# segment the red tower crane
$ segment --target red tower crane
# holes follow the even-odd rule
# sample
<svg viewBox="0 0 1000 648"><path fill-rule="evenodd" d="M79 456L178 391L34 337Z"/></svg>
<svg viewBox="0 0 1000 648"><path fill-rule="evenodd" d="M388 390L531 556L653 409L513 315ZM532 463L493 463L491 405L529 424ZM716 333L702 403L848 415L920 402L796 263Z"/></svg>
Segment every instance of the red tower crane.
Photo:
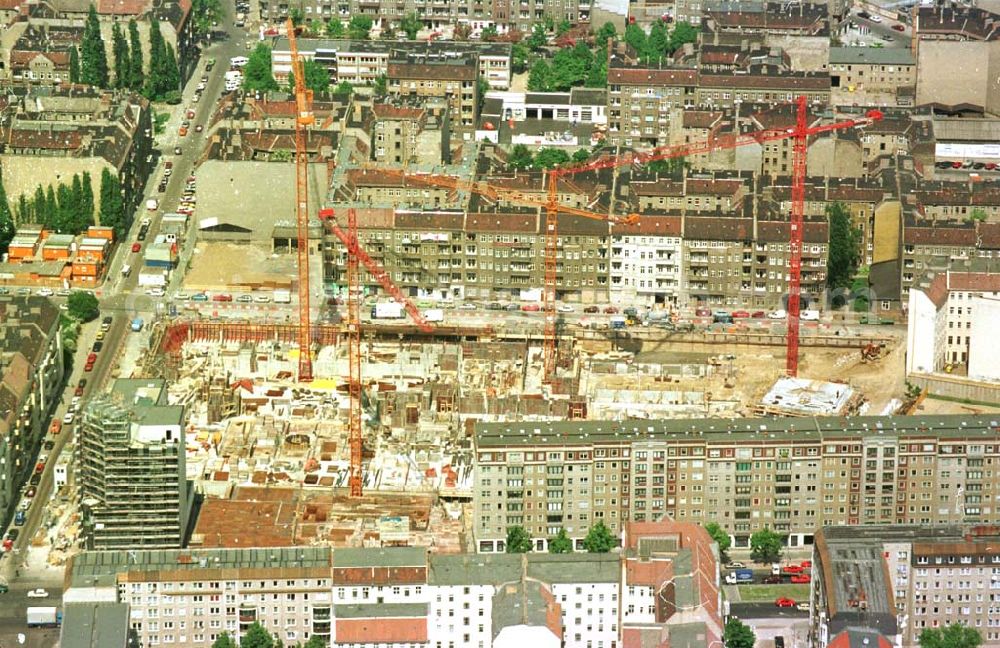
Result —
<svg viewBox="0 0 1000 648"><path fill-rule="evenodd" d="M786 371L789 376L797 376L798 367L801 261L805 192L807 142L809 137L829 132L868 125L883 118L882 111L869 110L864 117L809 127L807 120L807 98L801 95L796 102L796 126L783 129L771 129L742 134L730 134L710 138L703 142L654 148L648 151L600 158L596 160L558 168L549 176L546 227L546 283L544 292L547 297L545 341L547 363L551 357L554 364L556 343L555 334L554 301L557 280L555 258L558 241L555 213L557 209L557 178L578 173L701 154L753 144L793 139L792 205L790 223L790 280L789 284Z"/></svg>
<svg viewBox="0 0 1000 648"><path fill-rule="evenodd" d="M315 120L312 110L312 90L306 87L302 61L299 57L293 21L289 17L286 26L291 55L291 72L294 76L296 109L295 118L296 174L296 200L299 328L298 335L299 352L298 381L308 382L313 379L312 358L312 325L310 313L309 248L308 237L308 156L306 143L307 129Z"/></svg>
<svg viewBox="0 0 1000 648"><path fill-rule="evenodd" d="M356 212L352 207L347 213L348 228L346 232L336 223L334 210L327 208L319 211L319 219L344 243L347 253L346 273L347 285L347 307L346 332L348 351L349 378L348 387L350 401L349 408L348 431L350 458L349 491L351 497L361 497L363 489L362 456L363 449L362 426L361 333L361 323L360 310L363 297L360 284L359 261L368 271L395 299L401 303L422 331L431 332L435 329L423 316L417 308L392 281L389 275L380 264L369 256L359 244Z"/></svg>

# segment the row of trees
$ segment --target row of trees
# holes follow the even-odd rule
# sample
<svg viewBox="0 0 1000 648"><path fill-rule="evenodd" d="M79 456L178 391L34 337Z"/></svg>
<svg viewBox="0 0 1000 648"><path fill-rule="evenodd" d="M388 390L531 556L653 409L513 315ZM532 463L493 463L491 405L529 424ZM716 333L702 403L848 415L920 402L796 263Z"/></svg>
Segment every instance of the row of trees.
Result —
<svg viewBox="0 0 1000 648"><path fill-rule="evenodd" d="M568 162L578 163L586 161L590 156L590 152L586 149L579 149L571 156L565 151L559 148L548 147L540 149L537 153L533 154L525 145L520 144L513 146L508 157L508 167L518 170L539 169L550 169Z"/></svg>
<svg viewBox="0 0 1000 648"><path fill-rule="evenodd" d="M259 622L254 622L241 637L239 643L239 648L286 648L283 641L275 635L270 634ZM212 648L237 648L237 641L227 632L222 632L212 644ZM303 644L298 643L287 648L326 648L327 643L321 636L315 635Z"/></svg>
<svg viewBox="0 0 1000 648"><path fill-rule="evenodd" d="M94 224L95 203L90 174L85 171L83 175L75 174L70 185L59 183L54 187L51 183L46 190L39 184L32 197L23 194L19 197L16 209L16 223L37 223L60 233L77 234Z"/></svg>
<svg viewBox="0 0 1000 648"><path fill-rule="evenodd" d="M159 23L155 16L150 17L150 62L148 76L144 74L142 46L137 24L133 19L128 22L127 36L118 23L114 23L112 29L112 48L114 81L112 85L106 49L95 7L91 5L88 14L81 43L81 55L73 48L70 52L70 80L103 88L127 89L141 92L151 100L170 100L175 97L179 97L180 75L176 54L172 46L164 40ZM203 0L216 3L220 0Z"/></svg>
<svg viewBox="0 0 1000 648"><path fill-rule="evenodd" d="M583 542L583 547L589 553L609 553L616 545L616 540L604 523L600 521L590 529ZM520 526L512 526L507 529L506 548L506 553L530 553L534 547L534 542L527 530ZM560 529L559 533L548 541L548 549L550 553L569 553L573 551L572 543L565 529Z"/></svg>
<svg viewBox="0 0 1000 648"><path fill-rule="evenodd" d="M268 92L280 90L279 85L273 76L271 64L272 58L272 51L267 45L259 43L248 58L248 62L244 68L243 89L250 91ZM302 62L306 86L316 93L327 93L330 89L329 74L325 67L313 60L309 59ZM352 85L346 81L339 83L334 92L347 93L352 91ZM295 87L295 81L294 74L289 74L287 91L293 94Z"/></svg>
<svg viewBox="0 0 1000 648"><path fill-rule="evenodd" d="M605 87L607 79L607 57L606 46L592 51L585 43L581 42L574 46L560 49L553 57L550 65L544 58L537 58L531 66L528 81L529 91L546 92L567 91L571 88L579 86L590 87Z"/></svg>
<svg viewBox="0 0 1000 648"><path fill-rule="evenodd" d="M667 24L663 21L657 21L651 28L648 36L643 28L634 23L627 26L624 36L624 41L634 48L641 60L652 63L672 55L685 44L697 42L698 29L687 22L675 22L673 29L668 31Z"/></svg>
<svg viewBox="0 0 1000 648"><path fill-rule="evenodd" d="M32 196L23 194L19 197L13 214L2 181L0 181L0 253L6 251L18 223L34 223L42 225L59 233L78 234L95 223L95 199L90 172L74 175L70 184L49 185L47 189L39 185ZM124 201L121 194L121 186L117 176L106 168L102 170L98 223L114 228L117 237L124 235L126 227Z"/></svg>

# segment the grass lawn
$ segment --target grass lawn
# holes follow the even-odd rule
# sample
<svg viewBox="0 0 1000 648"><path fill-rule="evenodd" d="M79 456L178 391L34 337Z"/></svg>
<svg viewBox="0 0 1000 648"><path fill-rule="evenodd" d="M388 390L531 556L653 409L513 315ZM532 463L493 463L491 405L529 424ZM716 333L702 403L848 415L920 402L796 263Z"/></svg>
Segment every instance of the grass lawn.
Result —
<svg viewBox="0 0 1000 648"><path fill-rule="evenodd" d="M808 601L810 589L810 584L798 584L784 583L771 585L745 585L737 586L742 602L762 602L767 601L771 602L780 597L788 597L798 602Z"/></svg>

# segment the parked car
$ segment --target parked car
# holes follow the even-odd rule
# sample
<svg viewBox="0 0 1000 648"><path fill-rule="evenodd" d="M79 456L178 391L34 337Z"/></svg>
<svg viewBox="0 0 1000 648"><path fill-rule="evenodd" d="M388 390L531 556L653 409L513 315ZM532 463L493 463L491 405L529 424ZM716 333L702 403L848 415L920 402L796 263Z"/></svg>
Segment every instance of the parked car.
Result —
<svg viewBox="0 0 1000 648"><path fill-rule="evenodd" d="M765 311L756 311L751 314L751 318L757 319L761 319L766 317L766 315L767 315Z"/></svg>
<svg viewBox="0 0 1000 648"><path fill-rule="evenodd" d="M743 310L739 310L732 312L731 317L734 319L744 319L750 317L750 312Z"/></svg>
<svg viewBox="0 0 1000 648"><path fill-rule="evenodd" d="M259 303L269 303L271 299L269 295L263 294L254 296L254 302Z"/></svg>
<svg viewBox="0 0 1000 648"><path fill-rule="evenodd" d="M486 309L489 310L503 310L503 306L500 303L494 302L486 304Z"/></svg>
<svg viewBox="0 0 1000 648"><path fill-rule="evenodd" d="M904 32L905 30L905 26L901 24L894 24L891 26L891 30L892 29L899 32Z"/></svg>
<svg viewBox="0 0 1000 648"><path fill-rule="evenodd" d="M521 308L522 311L529 312L536 312L541 310L540 304L532 303L530 304L524 304Z"/></svg>
<svg viewBox="0 0 1000 648"><path fill-rule="evenodd" d="M43 445L43 449L46 451L51 451L54 447L55 443L51 440L46 440Z"/></svg>
<svg viewBox="0 0 1000 648"><path fill-rule="evenodd" d="M513 304L509 304L504 307L505 310L510 312L519 311L520 307L515 303L511 303Z"/></svg>
<svg viewBox="0 0 1000 648"><path fill-rule="evenodd" d="M36 493L36 489L34 486L30 486L25 492L25 498L29 498L29 499L34 497Z"/></svg>
<svg viewBox="0 0 1000 648"><path fill-rule="evenodd" d="M775 600L775 605L780 608L792 608L796 606L796 602L792 599L787 597L780 597Z"/></svg>
<svg viewBox="0 0 1000 648"><path fill-rule="evenodd" d="M598 306L594 305L584 307L583 312L589 314L599 313L600 310Z"/></svg>
<svg viewBox="0 0 1000 648"><path fill-rule="evenodd" d="M26 596L29 598L45 598L49 596L48 592L44 589L38 588L28 592Z"/></svg>
<svg viewBox="0 0 1000 648"><path fill-rule="evenodd" d="M603 312L606 314L616 314L620 311L617 307L613 306L608 306L604 308Z"/></svg>
<svg viewBox="0 0 1000 648"><path fill-rule="evenodd" d="M879 23L883 22L883 21L882 17L876 14L873 14L867 19L874 23Z"/></svg>
<svg viewBox="0 0 1000 648"><path fill-rule="evenodd" d="M711 317L712 313L710 309L701 307L695 309L695 315L698 317Z"/></svg>
<svg viewBox="0 0 1000 648"><path fill-rule="evenodd" d="M459 309L464 310L476 310L476 305L472 303L464 303L459 306Z"/></svg>
<svg viewBox="0 0 1000 648"><path fill-rule="evenodd" d="M780 309L772 311L767 314L768 319L779 320L787 318L787 311Z"/></svg>
<svg viewBox="0 0 1000 648"><path fill-rule="evenodd" d="M203 131L203 127L201 124L197 124L195 128L196 133L197 132L201 132Z"/></svg>
<svg viewBox="0 0 1000 648"><path fill-rule="evenodd" d="M180 146L175 146L174 150L174 154L176 155L180 155L182 154L182 150Z"/></svg>
<svg viewBox="0 0 1000 648"><path fill-rule="evenodd" d="M37 294L38 296L49 297L53 295L54 291L49 288L43 288L38 289Z"/></svg>
<svg viewBox="0 0 1000 648"><path fill-rule="evenodd" d="M729 570L741 569L747 567L743 562L735 561L728 564L724 567Z"/></svg>
<svg viewBox="0 0 1000 648"><path fill-rule="evenodd" d="M765 577L762 581L763 584L782 584L783 580L781 576L772 574Z"/></svg>
<svg viewBox="0 0 1000 648"><path fill-rule="evenodd" d="M796 609L800 610L801 611L809 611L810 607L809 603L801 603L797 604Z"/></svg>
<svg viewBox="0 0 1000 648"><path fill-rule="evenodd" d="M245 295L245 294L237 297L236 301L242 303L250 303L253 301L253 297L250 295Z"/></svg>
<svg viewBox="0 0 1000 648"><path fill-rule="evenodd" d="M782 572L786 574L800 574L804 569L799 565L786 565L782 568Z"/></svg>
<svg viewBox="0 0 1000 648"><path fill-rule="evenodd" d="M94 363L92 362L87 362L84 367L84 371L86 372L90 372L92 371L94 367Z"/></svg>
<svg viewBox="0 0 1000 648"><path fill-rule="evenodd" d="M216 294L212 296L212 301L221 302L231 302L234 300L230 294L219 293L221 294Z"/></svg>
<svg viewBox="0 0 1000 648"><path fill-rule="evenodd" d="M208 301L207 295L203 293L196 293L190 296L190 301Z"/></svg>
<svg viewBox="0 0 1000 648"><path fill-rule="evenodd" d="M804 569L811 569L811 561L809 560L805 560L800 563L800 566Z"/></svg>
<svg viewBox="0 0 1000 648"><path fill-rule="evenodd" d="M557 306L557 312L568 313L572 313L574 309L571 305L565 304L561 304Z"/></svg>
<svg viewBox="0 0 1000 648"><path fill-rule="evenodd" d="M791 577L791 583L796 584L803 584L810 583L811 579L808 574L799 574Z"/></svg>

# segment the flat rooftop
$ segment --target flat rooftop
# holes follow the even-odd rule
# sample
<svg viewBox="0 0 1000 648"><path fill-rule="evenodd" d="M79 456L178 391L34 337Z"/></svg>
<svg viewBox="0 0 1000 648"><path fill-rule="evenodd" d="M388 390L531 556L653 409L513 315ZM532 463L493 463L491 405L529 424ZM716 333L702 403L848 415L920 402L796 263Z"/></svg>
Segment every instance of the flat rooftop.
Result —
<svg viewBox="0 0 1000 648"><path fill-rule="evenodd" d="M761 400L760 404L766 407L783 409L801 415L814 415L821 416L842 414L855 394L854 389L845 384L789 377L781 377L772 387Z"/></svg>
<svg viewBox="0 0 1000 648"><path fill-rule="evenodd" d="M795 441L821 443L828 439L863 439L877 436L956 439L995 439L1000 430L1000 417L953 415L934 416L891 416L783 418L775 417L732 419L680 419L637 421L594 421L477 423L475 429L476 444L479 449L493 447L524 447L545 444L551 445L600 444L674 440L693 437L709 442L722 443L764 444L779 441Z"/></svg>

